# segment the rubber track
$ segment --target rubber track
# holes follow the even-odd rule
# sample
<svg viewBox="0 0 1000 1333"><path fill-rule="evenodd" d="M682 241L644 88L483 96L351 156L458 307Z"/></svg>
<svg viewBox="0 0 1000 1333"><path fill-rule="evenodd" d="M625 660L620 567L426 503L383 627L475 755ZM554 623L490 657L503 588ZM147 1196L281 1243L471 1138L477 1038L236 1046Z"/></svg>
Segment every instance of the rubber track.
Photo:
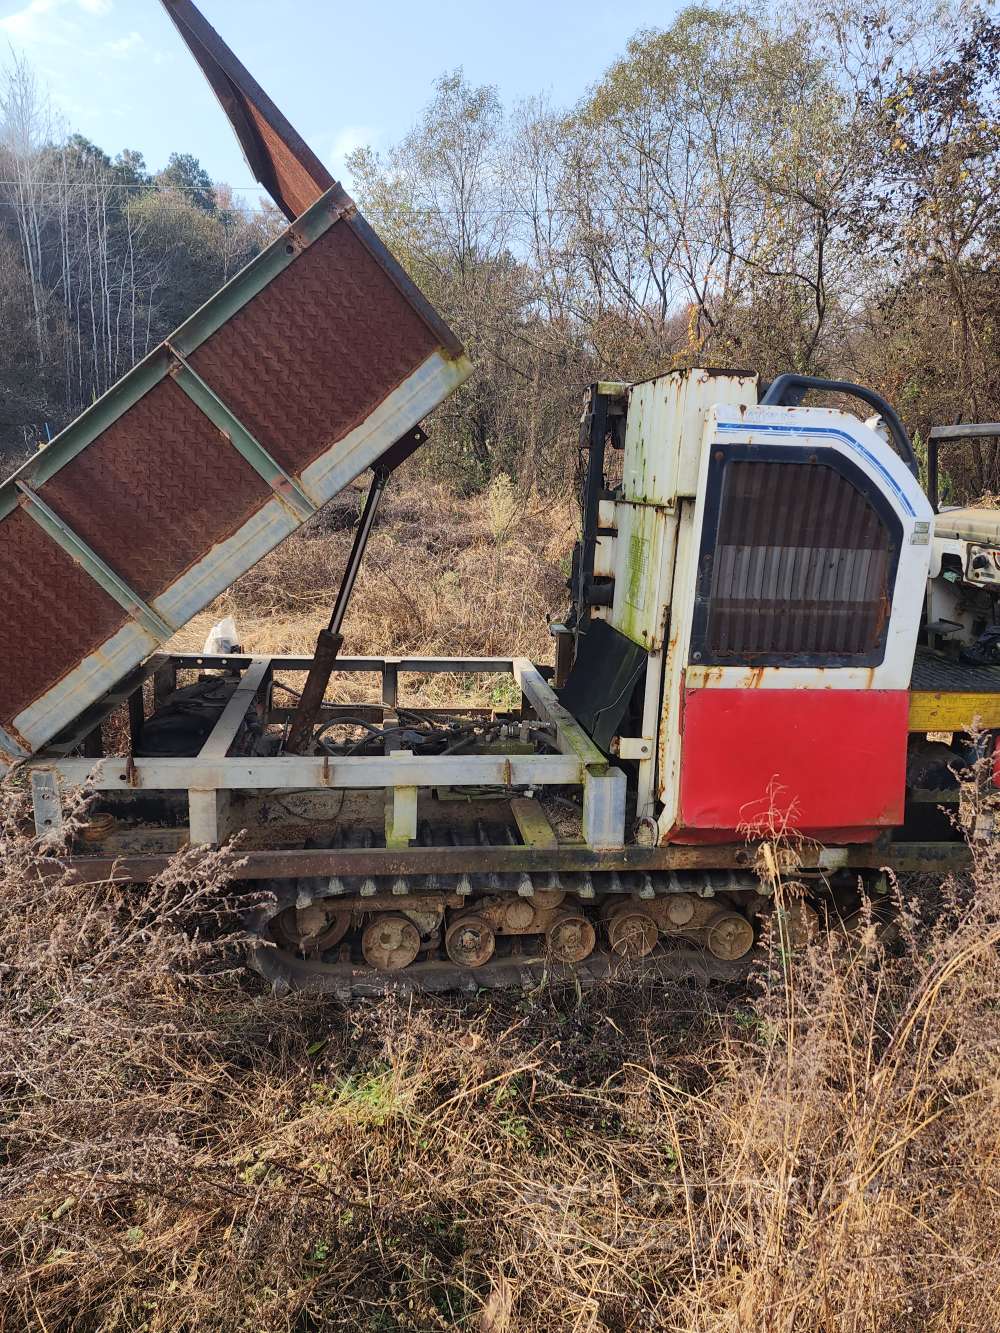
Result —
<svg viewBox="0 0 1000 1333"><path fill-rule="evenodd" d="M646 981L693 980L703 983L745 981L757 953L756 949L736 962L723 962L696 948L658 948L641 960L627 960L598 949L579 965L554 964L540 955L503 957L477 969L463 968L445 960L421 960L394 974L353 963L325 963L305 960L272 945L260 943L254 951L250 964L277 989L297 989L332 993L344 1001L394 994L461 992L473 994L483 990L510 989L532 990L546 983L575 983L586 989L598 983L616 979L631 984Z"/></svg>

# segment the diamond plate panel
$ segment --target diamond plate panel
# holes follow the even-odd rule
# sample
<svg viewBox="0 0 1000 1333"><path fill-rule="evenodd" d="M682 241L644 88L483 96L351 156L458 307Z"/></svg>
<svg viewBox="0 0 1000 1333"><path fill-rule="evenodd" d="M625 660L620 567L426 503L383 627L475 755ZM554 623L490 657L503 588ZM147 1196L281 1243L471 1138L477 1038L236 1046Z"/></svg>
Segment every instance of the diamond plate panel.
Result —
<svg viewBox="0 0 1000 1333"><path fill-rule="evenodd" d="M16 645L16 651L5 652L0 675L0 725L8 727L22 709L76 666L81 658L100 646L126 622L126 613L21 510L14 510L0 525L0 602L5 620L4 641Z"/></svg>
<svg viewBox="0 0 1000 1333"><path fill-rule="evenodd" d="M268 486L173 381L166 378L40 488L39 494L102 559L149 602L210 548L236 531L272 494Z"/></svg>
<svg viewBox="0 0 1000 1333"><path fill-rule="evenodd" d="M911 691L955 693L989 693L1000 694L1000 666L966 664L946 657L925 648L918 648L913 667L910 687Z"/></svg>
<svg viewBox="0 0 1000 1333"><path fill-rule="evenodd" d="M169 375L170 348L161 346L0 488L0 588L6 607L0 626L0 710L20 719L23 743L35 752L138 662L149 640L141 633L114 637L129 617L101 588L101 570L91 578L18 507L17 481L26 482L79 540L144 602L170 604L176 619L192 615L288 532L295 516L274 502L269 462L255 451L249 462ZM181 328L177 344L212 391L288 475L323 457L341 479L384 453L469 373L456 341L381 247L360 216L341 217L346 198L334 188ZM338 459L339 442L358 427L356 451ZM392 411L375 413L391 397Z"/></svg>
<svg viewBox="0 0 1000 1333"><path fill-rule="evenodd" d="M346 222L338 222L193 354L189 361L262 445L289 473L297 473L354 428L439 345L433 334Z"/></svg>
<svg viewBox="0 0 1000 1333"><path fill-rule="evenodd" d="M243 96L242 101L259 134L274 170L279 194L279 204L284 203L291 216L297 217L319 198L332 183L332 178L326 177L320 182L316 181L298 155L268 120L258 107Z"/></svg>

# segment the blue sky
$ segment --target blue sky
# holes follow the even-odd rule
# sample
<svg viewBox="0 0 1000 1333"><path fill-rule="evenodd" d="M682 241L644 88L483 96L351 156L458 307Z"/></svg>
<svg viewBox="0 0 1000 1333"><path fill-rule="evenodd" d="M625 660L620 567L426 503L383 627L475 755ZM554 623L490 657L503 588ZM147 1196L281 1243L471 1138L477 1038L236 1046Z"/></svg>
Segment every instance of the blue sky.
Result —
<svg viewBox="0 0 1000 1333"><path fill-rule="evenodd" d="M665 27L680 6L670 0L450 0L378 0L368 5L331 0L200 0L203 13L335 173L343 176L343 155L361 142L382 148L405 132L429 97L436 75L461 64L471 82L497 84L506 103L544 91L557 104L570 104L597 78L639 27ZM0 60L9 60L10 48L26 57L49 94L56 115L113 154L126 147L140 150L153 170L164 165L170 150L194 152L214 178L240 188L253 181L220 109L158 0L0 0Z"/></svg>

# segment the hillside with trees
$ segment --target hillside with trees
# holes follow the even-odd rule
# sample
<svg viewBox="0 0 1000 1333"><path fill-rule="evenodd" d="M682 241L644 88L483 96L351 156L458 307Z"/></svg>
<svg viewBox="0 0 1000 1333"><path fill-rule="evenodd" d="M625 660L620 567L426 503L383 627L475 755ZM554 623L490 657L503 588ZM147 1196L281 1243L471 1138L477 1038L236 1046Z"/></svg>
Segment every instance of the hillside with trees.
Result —
<svg viewBox="0 0 1000 1333"><path fill-rule="evenodd" d="M56 136L49 121L45 96L28 66L17 61L6 73L0 96L0 458L7 467L52 436L107 389L255 255L279 229L274 213L244 208L225 186L214 185L193 154L173 153L163 171L151 172L140 153L124 149L114 157L75 132Z"/></svg>

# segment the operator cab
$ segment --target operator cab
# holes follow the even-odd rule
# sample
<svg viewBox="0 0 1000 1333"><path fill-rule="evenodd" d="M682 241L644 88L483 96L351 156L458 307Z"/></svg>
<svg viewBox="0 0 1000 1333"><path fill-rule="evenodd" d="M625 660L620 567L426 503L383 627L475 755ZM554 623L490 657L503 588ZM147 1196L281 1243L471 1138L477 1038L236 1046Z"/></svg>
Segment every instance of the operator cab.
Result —
<svg viewBox="0 0 1000 1333"><path fill-rule="evenodd" d="M938 507L940 446L945 443L953 447L974 441L982 454L984 441L991 441L994 448L1000 433L998 422L935 428L931 433L928 454L928 493L935 510L927 615L927 644L947 656L975 666L1000 665L1000 610L997 603L1000 592L1000 510L985 504Z"/></svg>

